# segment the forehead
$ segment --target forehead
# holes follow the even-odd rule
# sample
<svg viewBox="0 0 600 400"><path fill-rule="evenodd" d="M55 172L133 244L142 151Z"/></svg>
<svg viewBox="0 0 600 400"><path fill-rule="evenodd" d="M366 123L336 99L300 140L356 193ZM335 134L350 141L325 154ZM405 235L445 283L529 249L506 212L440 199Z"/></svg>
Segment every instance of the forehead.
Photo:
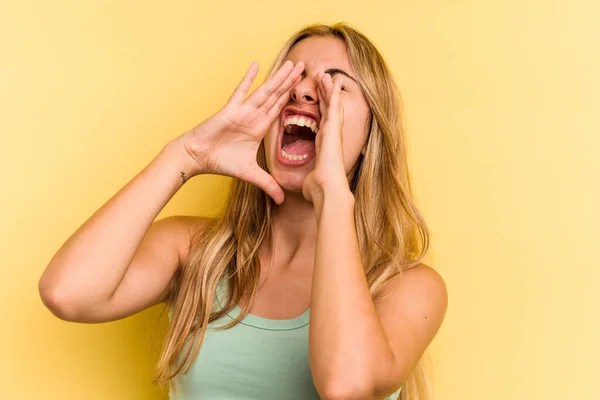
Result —
<svg viewBox="0 0 600 400"><path fill-rule="evenodd" d="M321 70L329 68L340 68L352 73L352 71L345 44L341 39L332 37L310 37L302 40L293 46L287 55L286 60L290 60L294 62L303 61L305 64L305 69L309 72L313 70Z"/></svg>

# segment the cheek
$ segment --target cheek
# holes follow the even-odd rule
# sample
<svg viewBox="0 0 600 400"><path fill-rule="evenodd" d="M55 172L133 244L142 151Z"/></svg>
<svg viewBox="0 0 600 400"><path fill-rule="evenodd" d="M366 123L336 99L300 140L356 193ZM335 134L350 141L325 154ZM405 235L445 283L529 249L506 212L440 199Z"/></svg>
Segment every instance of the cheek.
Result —
<svg viewBox="0 0 600 400"><path fill-rule="evenodd" d="M344 102L343 138L343 146L349 151L354 151L355 147L362 148L368 134L366 126L368 115L368 109L365 111L364 107L348 105Z"/></svg>

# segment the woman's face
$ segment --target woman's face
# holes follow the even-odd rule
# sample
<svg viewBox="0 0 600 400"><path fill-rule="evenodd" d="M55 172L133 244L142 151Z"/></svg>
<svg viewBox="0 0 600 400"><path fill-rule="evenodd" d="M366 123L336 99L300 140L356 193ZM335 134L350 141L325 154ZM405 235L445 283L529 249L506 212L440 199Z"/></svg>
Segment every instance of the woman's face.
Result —
<svg viewBox="0 0 600 400"><path fill-rule="evenodd" d="M315 167L314 142L311 150L309 142L300 141L287 149L286 156L281 154L282 140L285 124L294 123L294 115L306 125L312 125L313 120L317 127L321 120L319 105L320 99L318 94L316 76L321 71L330 73L334 81L343 77L343 85L341 96L344 111L342 132L343 136L343 153L344 165L348 179L361 151L364 155L368 133L367 121L369 116L369 108L349 61L345 44L341 39L327 37L309 37L298 42L289 52L286 59L295 62L303 61L305 65L302 80L291 90L289 102L268 130L264 139L267 165L271 174L284 191L301 192L304 179ZM289 162L290 154L308 154L307 159Z"/></svg>

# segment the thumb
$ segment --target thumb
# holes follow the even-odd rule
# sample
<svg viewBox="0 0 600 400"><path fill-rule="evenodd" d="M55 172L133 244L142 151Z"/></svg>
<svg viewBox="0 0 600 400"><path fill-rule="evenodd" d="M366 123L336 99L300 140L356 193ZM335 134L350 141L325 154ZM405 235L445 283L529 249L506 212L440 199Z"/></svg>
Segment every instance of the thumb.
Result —
<svg viewBox="0 0 600 400"><path fill-rule="evenodd" d="M251 183L254 184L263 190L279 205L283 202L284 198L284 194L282 189L271 175L257 165L257 166L250 171L248 175L246 180Z"/></svg>

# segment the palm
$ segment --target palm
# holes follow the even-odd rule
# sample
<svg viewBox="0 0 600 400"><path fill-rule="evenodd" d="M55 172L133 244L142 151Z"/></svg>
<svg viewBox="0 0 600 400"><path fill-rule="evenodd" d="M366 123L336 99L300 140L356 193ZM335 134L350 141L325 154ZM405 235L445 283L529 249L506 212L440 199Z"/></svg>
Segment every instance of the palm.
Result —
<svg viewBox="0 0 600 400"><path fill-rule="evenodd" d="M222 110L221 118L223 118L225 124L229 125L228 127L231 132L237 132L248 137L253 138L257 141L261 140L265 132L273 122L273 117L278 116L275 113L269 114L269 110L257 106L251 103L244 103L240 104L234 103L228 103Z"/></svg>
<svg viewBox="0 0 600 400"><path fill-rule="evenodd" d="M330 76L318 76L318 87L320 100L319 105L322 117L322 123L315 141L316 162L314 170L310 172L304 180L302 189L304 197L309 201L314 202L314 195L320 196L326 187L344 187L347 183L344 166L343 157L342 129L343 123L343 105L340 99L341 79L334 84Z"/></svg>
<svg viewBox="0 0 600 400"><path fill-rule="evenodd" d="M283 201L283 192L271 176L256 163L257 150L268 129L279 115L283 107L288 102L290 89L297 83L304 66L300 62L294 67L291 62L286 62L277 73L245 99L258 70L257 64L253 63L246 75L223 108L197 128L194 151L206 156L206 172L239 178L259 186L275 199Z"/></svg>
<svg viewBox="0 0 600 400"><path fill-rule="evenodd" d="M214 116L215 122L221 124L222 128L218 130L222 133L215 137L211 144L215 166L220 166L213 172L242 179L248 178L250 172L259 167L256 161L256 156L259 145L265 133L273 121L269 118L268 114L253 106L244 104L240 105L230 103Z"/></svg>

